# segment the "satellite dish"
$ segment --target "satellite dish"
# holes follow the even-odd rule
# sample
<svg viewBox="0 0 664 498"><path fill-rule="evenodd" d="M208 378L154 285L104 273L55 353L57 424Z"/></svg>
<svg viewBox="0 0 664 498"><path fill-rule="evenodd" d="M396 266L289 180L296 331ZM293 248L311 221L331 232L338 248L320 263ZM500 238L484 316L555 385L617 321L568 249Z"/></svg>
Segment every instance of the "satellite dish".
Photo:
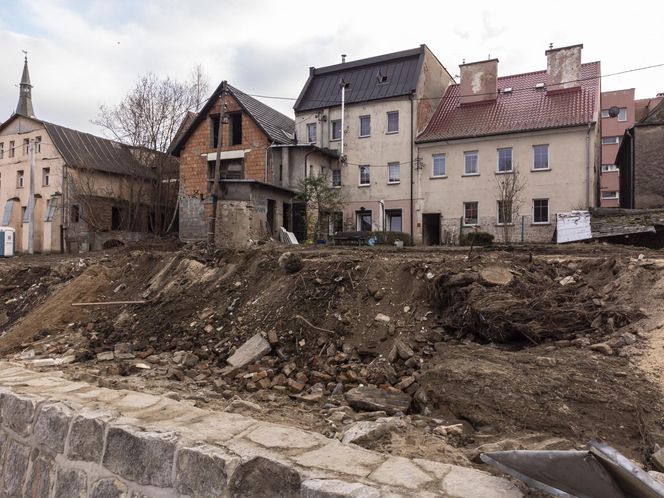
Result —
<svg viewBox="0 0 664 498"><path fill-rule="evenodd" d="M609 116L612 118L614 118L618 116L620 112L620 108L616 106L613 106L609 108Z"/></svg>

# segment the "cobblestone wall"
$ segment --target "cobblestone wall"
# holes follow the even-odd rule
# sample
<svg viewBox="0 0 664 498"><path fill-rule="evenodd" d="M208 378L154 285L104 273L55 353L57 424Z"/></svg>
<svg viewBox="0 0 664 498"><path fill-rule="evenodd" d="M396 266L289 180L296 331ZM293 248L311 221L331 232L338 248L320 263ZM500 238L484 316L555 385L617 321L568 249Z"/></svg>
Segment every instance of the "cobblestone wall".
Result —
<svg viewBox="0 0 664 498"><path fill-rule="evenodd" d="M341 443L313 432L261 422L238 414L210 412L166 398L133 392L100 388L80 382L71 382L51 374L34 372L13 364L0 363L0 496L118 498L167 497L253 497L272 496L314 498L432 496L516 498L523 495L508 481L476 470L431 461L388 456Z"/></svg>

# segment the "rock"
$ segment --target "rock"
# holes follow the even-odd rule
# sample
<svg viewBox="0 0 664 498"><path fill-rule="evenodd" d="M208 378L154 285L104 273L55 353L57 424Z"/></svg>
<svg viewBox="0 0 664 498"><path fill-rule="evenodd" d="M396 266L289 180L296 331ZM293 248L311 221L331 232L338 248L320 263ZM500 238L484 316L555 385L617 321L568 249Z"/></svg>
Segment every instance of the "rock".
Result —
<svg viewBox="0 0 664 498"><path fill-rule="evenodd" d="M413 356L414 352L412 348L400 339L394 340L394 346L396 347L396 351L399 357L404 360L407 360Z"/></svg>
<svg viewBox="0 0 664 498"><path fill-rule="evenodd" d="M573 276L569 276L562 278L559 282L561 286L564 286L575 283L576 282Z"/></svg>
<svg viewBox="0 0 664 498"><path fill-rule="evenodd" d="M384 292L381 290L377 290L373 295L374 300L378 301L377 302L381 301L384 297Z"/></svg>
<svg viewBox="0 0 664 498"><path fill-rule="evenodd" d="M8 394L2 397L2 404L0 412L1 416L2 424L17 433L18 435L27 437L30 433L39 399L28 395Z"/></svg>
<svg viewBox="0 0 664 498"><path fill-rule="evenodd" d="M255 457L237 467L230 480L228 496L236 498L265 498L278 496L283 497L295 497L300 496L300 488L301 478L298 472L286 465L261 457Z"/></svg>
<svg viewBox="0 0 664 498"><path fill-rule="evenodd" d="M397 427L405 425L402 420L394 418L381 418L375 421L362 421L354 423L345 429L342 439L342 443L349 444L351 443L360 445L381 439L386 436Z"/></svg>
<svg viewBox="0 0 664 498"><path fill-rule="evenodd" d="M176 445L176 436L170 433L143 432L131 427L118 426L108 428L103 464L107 469L125 479L137 482L142 485L169 487L172 483L172 471Z"/></svg>
<svg viewBox="0 0 664 498"><path fill-rule="evenodd" d="M480 277L485 284L500 286L509 285L513 279L513 275L507 268L500 266L488 266L480 271Z"/></svg>
<svg viewBox="0 0 664 498"><path fill-rule="evenodd" d="M183 356L182 363L186 368L192 368L197 365L200 360L198 356L193 353L188 352Z"/></svg>
<svg viewBox="0 0 664 498"><path fill-rule="evenodd" d="M545 367L551 367L555 366L557 362L555 358L545 357L536 357L535 362L538 366Z"/></svg>
<svg viewBox="0 0 664 498"><path fill-rule="evenodd" d="M270 345L274 347L275 346L279 344L279 338L275 329L270 329L267 334L267 338Z"/></svg>
<svg viewBox="0 0 664 498"><path fill-rule="evenodd" d="M7 447L5 459L3 467L2 477L4 491L3 496L22 496L22 489L28 468L29 462L30 448L13 440L10 440Z"/></svg>
<svg viewBox="0 0 664 498"><path fill-rule="evenodd" d="M104 441L105 423L109 418L100 417L100 413L97 412L81 413L73 421L69 434L67 452L67 459L91 462L98 464L101 460Z"/></svg>
<svg viewBox="0 0 664 498"><path fill-rule="evenodd" d="M127 287L125 283L121 283L115 288L113 292L116 293L117 293L123 290Z"/></svg>
<svg viewBox="0 0 664 498"><path fill-rule="evenodd" d="M406 413L410 410L411 396L401 392L390 392L374 387L364 386L360 386L350 390L345 393L345 397L351 407L360 410L370 411L383 410L390 415L399 412Z"/></svg>
<svg viewBox="0 0 664 498"><path fill-rule="evenodd" d="M229 405L223 410L226 412L244 414L260 413L263 412L263 408L258 404L240 399L233 399Z"/></svg>
<svg viewBox="0 0 664 498"><path fill-rule="evenodd" d="M64 453L65 443L69 429L73 414L72 410L63 404L57 403L52 404L47 404L42 406L37 417L33 431L35 439L56 453Z"/></svg>
<svg viewBox="0 0 664 498"><path fill-rule="evenodd" d="M390 322L391 318L388 316L382 313L378 313L375 317L375 321L386 323Z"/></svg>
<svg viewBox="0 0 664 498"><path fill-rule="evenodd" d="M663 485L664 485L664 473L656 471L648 471L648 475L654 480Z"/></svg>
<svg viewBox="0 0 664 498"><path fill-rule="evenodd" d="M106 352L104 352L96 354L97 361L110 361L114 359L114 352L110 351Z"/></svg>
<svg viewBox="0 0 664 498"><path fill-rule="evenodd" d="M464 431L463 424L455 424L446 426L444 425L438 426L434 428L433 432L440 435L462 435Z"/></svg>
<svg viewBox="0 0 664 498"><path fill-rule="evenodd" d="M125 354L129 353L133 353L133 347L128 343L117 343L116 345L115 343L114 351L115 355Z"/></svg>
<svg viewBox="0 0 664 498"><path fill-rule="evenodd" d="M169 368L167 372L166 377L168 380L176 380L181 382L185 380L185 376L183 372L179 369L175 368Z"/></svg>
<svg viewBox="0 0 664 498"><path fill-rule="evenodd" d="M112 478L107 478L99 480L93 484L91 489L90 498L125 498L127 495L127 488L123 483L116 479Z"/></svg>
<svg viewBox="0 0 664 498"><path fill-rule="evenodd" d="M594 344L588 347L590 349L604 355L611 355L613 354L613 350L608 344L604 343L597 343L599 344Z"/></svg>
<svg viewBox="0 0 664 498"><path fill-rule="evenodd" d="M239 368L243 367L260 359L271 350L270 344L264 339L260 333L257 333L236 350L234 354L227 359L227 361L231 366Z"/></svg>
<svg viewBox="0 0 664 498"><path fill-rule="evenodd" d="M238 457L231 455L220 449L206 445L183 448L178 452L175 473L175 486L181 495L201 497L217 497L226 493L228 482L228 477L240 462Z"/></svg>
<svg viewBox="0 0 664 498"><path fill-rule="evenodd" d="M77 470L67 470L59 468L57 472L56 477L56 482L53 496L62 497L79 497L86 496L87 492L87 478L84 472ZM11 496L17 496L19 495L10 495Z"/></svg>
<svg viewBox="0 0 664 498"><path fill-rule="evenodd" d="M299 271L303 268L303 262L301 256L295 253L289 252L285 252L278 258L278 265L285 270L289 274L295 273Z"/></svg>
<svg viewBox="0 0 664 498"><path fill-rule="evenodd" d="M651 460L654 466L659 470L664 472L664 448L662 448L657 451L651 455Z"/></svg>
<svg viewBox="0 0 664 498"><path fill-rule="evenodd" d="M301 494L301 498L339 498L346 497L379 498L385 495L378 489L359 483L350 483L333 479L310 479L302 483Z"/></svg>
<svg viewBox="0 0 664 498"><path fill-rule="evenodd" d="M140 359L144 360L146 359L152 355L154 355L156 351L155 351L154 347L150 346L145 350L135 355Z"/></svg>
<svg viewBox="0 0 664 498"><path fill-rule="evenodd" d="M296 394L300 393L304 390L305 386L305 384L301 382L299 382L293 379L289 379L288 382L288 387L290 392L294 394Z"/></svg>
<svg viewBox="0 0 664 498"><path fill-rule="evenodd" d="M164 397L170 399L177 401L179 401L181 400L181 396L176 392L172 391L170 391L163 394Z"/></svg>
<svg viewBox="0 0 664 498"><path fill-rule="evenodd" d="M394 386L395 388L400 390L404 390L411 386L415 381L415 377L411 376L409 376L401 379L401 381Z"/></svg>

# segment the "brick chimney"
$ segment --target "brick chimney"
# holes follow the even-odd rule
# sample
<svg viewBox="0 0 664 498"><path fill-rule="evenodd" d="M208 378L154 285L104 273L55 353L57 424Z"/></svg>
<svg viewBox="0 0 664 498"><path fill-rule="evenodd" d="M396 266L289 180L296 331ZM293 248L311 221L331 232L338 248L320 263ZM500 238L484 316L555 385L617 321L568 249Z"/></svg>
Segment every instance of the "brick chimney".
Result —
<svg viewBox="0 0 664 498"><path fill-rule="evenodd" d="M490 101L494 101L497 97L497 71L498 59L490 59L488 60L475 62L460 65L460 101L461 105Z"/></svg>
<svg viewBox="0 0 664 498"><path fill-rule="evenodd" d="M546 85L547 93L565 91L571 91L580 88L581 66L581 54L583 45L581 44L570 46L550 49L545 51L547 58L547 80Z"/></svg>

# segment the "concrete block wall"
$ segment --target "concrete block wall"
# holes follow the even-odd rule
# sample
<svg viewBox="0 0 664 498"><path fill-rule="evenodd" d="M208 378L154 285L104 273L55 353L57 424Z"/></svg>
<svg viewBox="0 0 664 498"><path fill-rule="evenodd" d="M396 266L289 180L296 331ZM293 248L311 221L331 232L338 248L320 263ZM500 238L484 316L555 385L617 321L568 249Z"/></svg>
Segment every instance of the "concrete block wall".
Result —
<svg viewBox="0 0 664 498"><path fill-rule="evenodd" d="M259 497L273 496L310 498L379 497L417 496L518 498L523 494L509 481L477 470L425 460L396 457L370 451L297 428L275 425L232 413L206 411L185 403L147 394L101 388L81 382L71 382L53 374L32 371L15 364L0 362L0 496L27 496L39 498L88 497L92 498Z"/></svg>
<svg viewBox="0 0 664 498"><path fill-rule="evenodd" d="M519 215L512 226L510 226L510 235L512 243L518 243L522 241L522 225L523 227L523 238L525 242L545 243L551 242L555 228L555 215L550 215L551 222L548 224L532 224L532 216L528 215ZM503 242L504 236L503 226L497 225L495 217L480 217L479 222L478 231L490 233L494 235L494 242ZM441 240L444 240L445 233L454 234L454 242L458 243L460 227L460 218L449 218L441 221L442 226L441 231ZM471 233L475 229L465 225L462 229L464 234Z"/></svg>

